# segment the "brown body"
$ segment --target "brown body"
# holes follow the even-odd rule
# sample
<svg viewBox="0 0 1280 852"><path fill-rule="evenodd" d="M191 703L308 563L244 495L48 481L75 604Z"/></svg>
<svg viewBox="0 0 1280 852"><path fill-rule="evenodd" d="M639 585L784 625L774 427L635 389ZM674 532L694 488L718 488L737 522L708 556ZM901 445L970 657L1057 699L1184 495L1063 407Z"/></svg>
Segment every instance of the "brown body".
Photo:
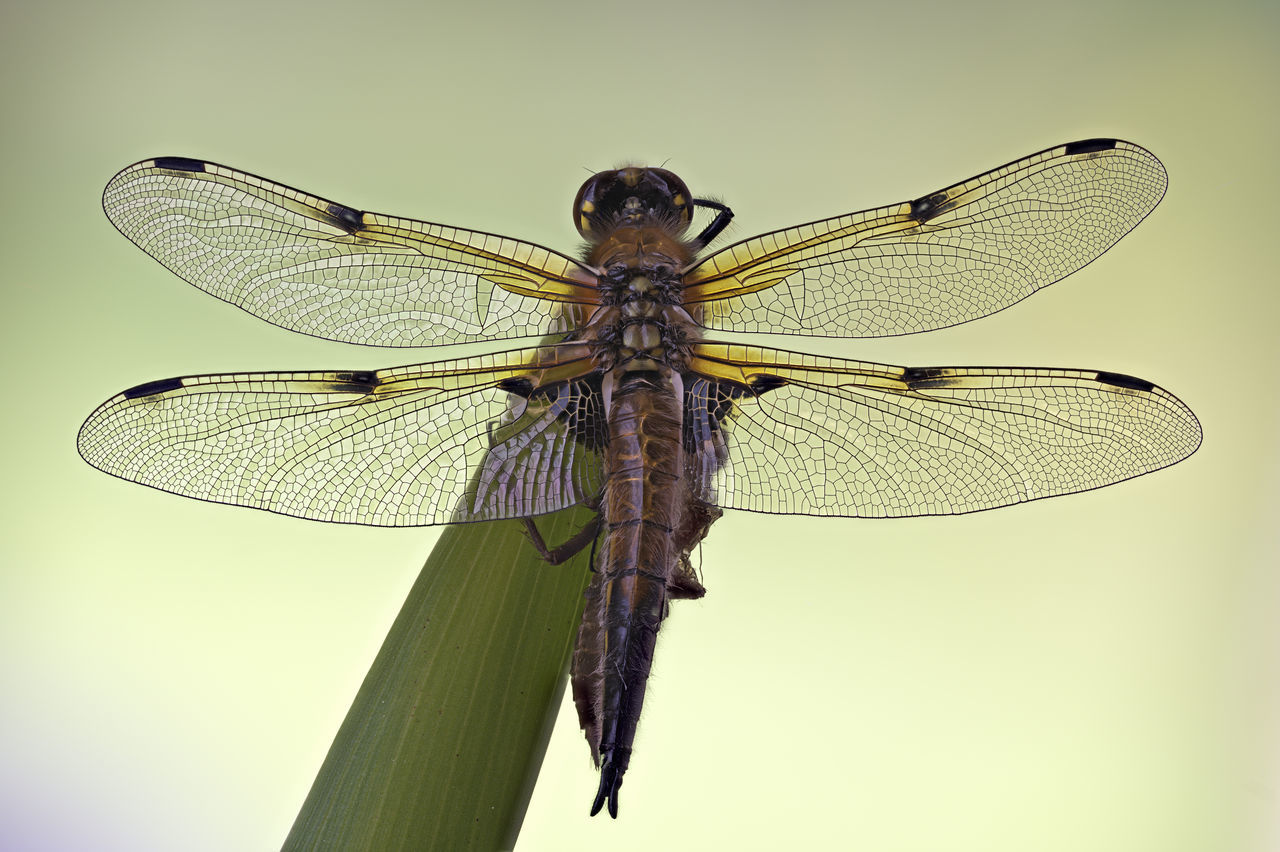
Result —
<svg viewBox="0 0 1280 852"><path fill-rule="evenodd" d="M672 535L680 521L681 424L680 405L670 388L650 381L650 376L636 376L614 395L609 418L608 476L602 507L605 535L599 557L575 656L574 693L594 754L620 774L626 769L650 669L658 628L667 610L668 590L678 570L678 552Z"/></svg>
<svg viewBox="0 0 1280 852"><path fill-rule="evenodd" d="M635 381L621 394L616 394L610 415L609 476L601 508L606 536L587 596L571 670L573 694L581 725L597 763L603 750L618 749L629 757L659 624L668 611L668 600L701 598L705 593L688 558L721 511L693 498L688 481L679 477L684 462L680 436L680 409L673 405L674 395L645 381Z"/></svg>
<svg viewBox="0 0 1280 852"><path fill-rule="evenodd" d="M671 599L700 597L705 592L693 573L687 557L719 512L695 499L684 476L683 440L684 372L697 331L696 323L682 305L680 273L694 254L675 229L650 220L616 228L593 246L587 261L606 272L615 286L605 292L606 303L594 313L583 334L604 372L602 387L607 415L606 483L600 507L604 537L587 597L572 666L572 689L581 724L602 774L593 814L607 801L612 814L617 812L617 789L628 765L659 629Z"/></svg>

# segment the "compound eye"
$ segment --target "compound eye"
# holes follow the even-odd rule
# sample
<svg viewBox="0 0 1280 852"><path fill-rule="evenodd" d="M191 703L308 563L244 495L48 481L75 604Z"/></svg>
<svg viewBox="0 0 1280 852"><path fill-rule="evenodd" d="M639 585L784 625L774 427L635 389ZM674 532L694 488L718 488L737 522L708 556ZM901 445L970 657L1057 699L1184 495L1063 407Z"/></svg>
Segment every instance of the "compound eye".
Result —
<svg viewBox="0 0 1280 852"><path fill-rule="evenodd" d="M574 201L573 218L575 226L581 236L590 239L594 233L593 222L598 211L599 199L618 178L615 170L596 173L581 186Z"/></svg>
<svg viewBox="0 0 1280 852"><path fill-rule="evenodd" d="M686 226L692 222L693 214L692 196L685 182L670 170L656 168L651 171L664 181L673 208L680 218L681 223Z"/></svg>
<svg viewBox="0 0 1280 852"><path fill-rule="evenodd" d="M693 221L693 199L685 183L673 173L664 169L629 166L595 174L582 185L574 201L573 214L574 224L581 236L589 240L600 239L600 230L608 228L608 223L622 221L634 222L649 218L669 221L673 218L685 228Z"/></svg>

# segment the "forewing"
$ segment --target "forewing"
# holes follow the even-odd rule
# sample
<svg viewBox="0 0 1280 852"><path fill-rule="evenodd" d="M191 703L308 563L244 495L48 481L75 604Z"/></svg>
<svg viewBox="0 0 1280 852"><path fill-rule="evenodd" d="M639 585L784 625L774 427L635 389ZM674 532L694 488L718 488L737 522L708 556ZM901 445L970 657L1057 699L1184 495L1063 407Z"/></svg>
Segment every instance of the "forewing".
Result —
<svg viewBox="0 0 1280 852"><path fill-rule="evenodd" d="M522 385L535 360L541 368L556 361L544 347L372 372L243 373L162 380L132 388L100 405L81 428L77 448L89 463L110 474L176 494L318 520L384 526L413 526L531 516L562 509L597 495L604 479L597 438L602 421L598 393L586 378L572 379L526 399L503 388Z"/></svg>
<svg viewBox="0 0 1280 852"><path fill-rule="evenodd" d="M104 191L103 206L112 223L134 243L194 286L281 327L330 340L390 347L411 347L524 337L567 331L575 324L564 302L590 303L595 300L594 276L577 262L543 247L496 235L359 211L247 173L204 161L167 157L140 162L115 175Z"/></svg>
<svg viewBox="0 0 1280 852"><path fill-rule="evenodd" d="M1197 419L1183 403L1163 389L1141 379L1105 372L1054 369L961 367L902 368L749 347L701 343L694 368L702 375L690 382L686 442L694 451L692 475L703 499L724 507L771 513L858 517L901 517L972 512L1101 487L1171 465L1193 453L1202 439Z"/></svg>
<svg viewBox="0 0 1280 852"><path fill-rule="evenodd" d="M734 331L848 337L876 337L928 331L980 318L1009 306L1088 264L1139 223L1163 197L1167 181L1162 164L1149 152L1126 141L1094 139L1052 148L915 200L781 230L735 244L707 258L686 274L686 301L705 303L703 323L710 328Z"/></svg>

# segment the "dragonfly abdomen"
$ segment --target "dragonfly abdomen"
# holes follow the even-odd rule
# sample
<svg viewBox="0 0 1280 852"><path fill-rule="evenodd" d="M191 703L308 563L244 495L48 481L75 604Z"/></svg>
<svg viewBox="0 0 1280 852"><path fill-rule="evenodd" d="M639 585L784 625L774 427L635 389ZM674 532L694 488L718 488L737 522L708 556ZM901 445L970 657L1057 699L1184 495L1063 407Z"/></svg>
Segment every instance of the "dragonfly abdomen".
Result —
<svg viewBox="0 0 1280 852"><path fill-rule="evenodd" d="M668 588L679 560L672 534L681 523L681 397L666 378L656 373L626 373L611 398L606 469L607 479L602 507L606 533L593 590L588 595L588 605L596 610L584 616L584 630L589 623L596 629L598 673L594 680L599 735L598 752L601 764L601 783L591 812L596 813L607 802L611 816L616 816L618 787L628 765L660 623L667 612ZM579 654L590 655L591 651L580 642ZM575 698L585 691L575 682ZM575 677L584 674L575 663Z"/></svg>

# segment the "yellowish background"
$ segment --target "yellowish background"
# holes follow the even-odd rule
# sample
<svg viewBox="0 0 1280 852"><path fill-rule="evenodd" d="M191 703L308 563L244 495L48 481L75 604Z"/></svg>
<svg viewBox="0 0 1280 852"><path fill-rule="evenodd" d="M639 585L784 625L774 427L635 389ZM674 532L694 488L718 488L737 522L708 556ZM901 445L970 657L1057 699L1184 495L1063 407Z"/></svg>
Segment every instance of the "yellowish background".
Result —
<svg viewBox="0 0 1280 852"><path fill-rule="evenodd" d="M278 848L359 682L437 533L328 526L177 498L105 477L75 456L75 429L100 400L141 381L183 374L253 369L369 368L431 359L429 353L366 350L285 333L185 286L116 234L99 210L99 190L118 168L149 155L178 154L223 161L360 207L490 230L571 249L570 199L586 172L630 159L667 165L739 213L730 238L912 197L1061 141L1113 135L1150 147L1167 165L1172 186L1162 206L1108 256L1071 279L992 319L924 336L859 343L772 342L890 363L1038 365L1108 369L1149 378L1175 391L1201 416L1206 444L1184 465L1112 489L973 516L880 522L727 515L702 550L708 598L678 605L665 629L619 822L585 816L597 781L567 706L530 807L519 849L803 849L1148 852L1231 852L1277 848L1277 507L1276 264L1278 6L1260 3L829 3L364 4L292 2L7 4L0 16L3 117L4 524L0 578L0 847L9 850L251 850Z"/></svg>

